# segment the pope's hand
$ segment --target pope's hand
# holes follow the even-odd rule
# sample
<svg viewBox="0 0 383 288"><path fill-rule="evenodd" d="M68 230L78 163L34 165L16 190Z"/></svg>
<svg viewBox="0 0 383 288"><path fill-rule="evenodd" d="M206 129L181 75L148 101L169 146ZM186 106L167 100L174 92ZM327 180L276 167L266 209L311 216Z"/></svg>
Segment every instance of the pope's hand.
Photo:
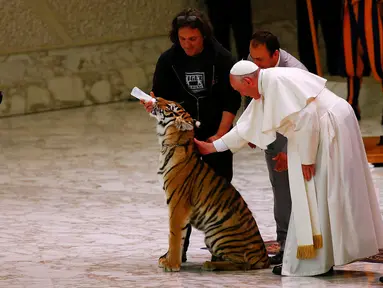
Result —
<svg viewBox="0 0 383 288"><path fill-rule="evenodd" d="M153 102L150 101L146 102L142 100L140 100L140 103L143 104L147 112L150 113L153 109ZM150 92L150 96L154 98L155 98L155 96L153 92Z"/></svg>
<svg viewBox="0 0 383 288"><path fill-rule="evenodd" d="M200 154L205 155L210 154L216 152L217 152L213 143L209 143L202 141L200 141L194 138L194 142Z"/></svg>
<svg viewBox="0 0 383 288"><path fill-rule="evenodd" d="M302 163L302 170L304 178L306 181L310 181L311 179L315 174L315 164L307 165L303 165Z"/></svg>

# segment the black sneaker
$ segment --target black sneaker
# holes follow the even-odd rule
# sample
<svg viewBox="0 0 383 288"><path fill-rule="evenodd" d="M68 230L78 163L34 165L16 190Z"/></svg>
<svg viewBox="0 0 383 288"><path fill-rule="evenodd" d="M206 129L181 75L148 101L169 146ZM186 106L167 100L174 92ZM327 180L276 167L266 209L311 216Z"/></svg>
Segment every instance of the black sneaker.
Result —
<svg viewBox="0 0 383 288"><path fill-rule="evenodd" d="M282 265L276 265L278 266L274 266L272 270L272 273L276 275L281 275L282 269Z"/></svg>
<svg viewBox="0 0 383 288"><path fill-rule="evenodd" d="M274 256L269 258L270 260L270 264L273 265L282 264L283 260L283 251L278 253Z"/></svg>

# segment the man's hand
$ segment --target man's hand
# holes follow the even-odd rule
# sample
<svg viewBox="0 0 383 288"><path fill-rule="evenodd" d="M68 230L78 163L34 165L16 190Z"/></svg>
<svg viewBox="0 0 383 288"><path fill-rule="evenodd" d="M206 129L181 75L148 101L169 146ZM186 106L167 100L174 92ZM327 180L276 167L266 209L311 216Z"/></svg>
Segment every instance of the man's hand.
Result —
<svg viewBox="0 0 383 288"><path fill-rule="evenodd" d="M198 140L194 138L194 143L196 144L197 148L199 151L201 155L205 155L210 154L216 152L217 152L213 143L209 143L201 141Z"/></svg>
<svg viewBox="0 0 383 288"><path fill-rule="evenodd" d="M303 165L302 163L302 170L304 178L306 181L310 181L311 179L315 174L315 164L307 165Z"/></svg>
<svg viewBox="0 0 383 288"><path fill-rule="evenodd" d="M272 160L276 161L276 163L274 169L274 170L278 172L282 172L288 170L287 155L287 154L283 152L279 152L276 157L272 158Z"/></svg>
<svg viewBox="0 0 383 288"><path fill-rule="evenodd" d="M255 149L257 146L254 144L250 142L249 141L248 145L250 148Z"/></svg>
<svg viewBox="0 0 383 288"><path fill-rule="evenodd" d="M153 109L154 105L153 107L153 102L150 101L146 102L142 100L140 100L140 103L143 104L147 112L150 113ZM150 96L154 98L155 98L155 96L153 92L150 92Z"/></svg>

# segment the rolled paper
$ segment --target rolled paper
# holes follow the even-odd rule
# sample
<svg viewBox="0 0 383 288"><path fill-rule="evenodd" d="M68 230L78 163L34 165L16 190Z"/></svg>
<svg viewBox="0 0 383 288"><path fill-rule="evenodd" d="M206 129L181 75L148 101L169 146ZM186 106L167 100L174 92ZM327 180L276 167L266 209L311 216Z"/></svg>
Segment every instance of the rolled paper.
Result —
<svg viewBox="0 0 383 288"><path fill-rule="evenodd" d="M147 94L137 87L134 87L131 92L131 95L135 97L140 100L142 100L146 102L150 102L149 101L153 102L157 101L154 98Z"/></svg>

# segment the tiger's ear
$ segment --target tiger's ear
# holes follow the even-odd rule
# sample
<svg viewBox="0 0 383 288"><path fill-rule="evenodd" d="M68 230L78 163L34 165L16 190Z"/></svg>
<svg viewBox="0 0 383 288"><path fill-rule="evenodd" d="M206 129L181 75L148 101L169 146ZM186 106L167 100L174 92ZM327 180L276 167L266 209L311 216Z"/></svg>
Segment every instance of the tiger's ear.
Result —
<svg viewBox="0 0 383 288"><path fill-rule="evenodd" d="M180 117L176 117L175 121L175 125L178 130L183 131L189 130L193 130L193 124L190 123L185 121L182 117L183 116L178 116Z"/></svg>

